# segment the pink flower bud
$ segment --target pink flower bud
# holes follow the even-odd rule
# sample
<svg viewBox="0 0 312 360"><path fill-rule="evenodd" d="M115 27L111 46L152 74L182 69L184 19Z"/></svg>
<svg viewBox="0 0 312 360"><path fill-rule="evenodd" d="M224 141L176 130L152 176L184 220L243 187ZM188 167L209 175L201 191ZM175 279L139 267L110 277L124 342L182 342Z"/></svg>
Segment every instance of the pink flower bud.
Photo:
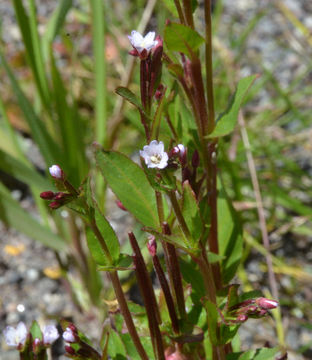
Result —
<svg viewBox="0 0 312 360"><path fill-rule="evenodd" d="M151 255L152 256L154 257L156 255L157 251L157 244L155 238L155 236L151 235L150 237L149 235L149 240L147 246L149 251Z"/></svg>
<svg viewBox="0 0 312 360"><path fill-rule="evenodd" d="M256 299L256 304L261 308L265 310L275 309L279 304L277 301L261 297L261 298Z"/></svg>
<svg viewBox="0 0 312 360"><path fill-rule="evenodd" d="M238 322L244 322L248 320L248 316L245 314L242 314L238 315L238 316L236 320Z"/></svg>
<svg viewBox="0 0 312 360"><path fill-rule="evenodd" d="M69 327L71 326L68 326L62 336L65 341L69 343L75 343L76 341L76 336L75 331L74 331Z"/></svg>
<svg viewBox="0 0 312 360"><path fill-rule="evenodd" d="M35 338L32 344L32 348L34 353L38 353L40 349L41 344L41 340L39 338Z"/></svg>
<svg viewBox="0 0 312 360"><path fill-rule="evenodd" d="M54 199L58 201L64 200L70 196L70 194L62 192L58 192L57 194L56 192Z"/></svg>
<svg viewBox="0 0 312 360"><path fill-rule="evenodd" d="M44 191L46 192L41 192L40 195L41 198L45 200L50 200L54 198L55 194L54 192L50 191Z"/></svg>
<svg viewBox="0 0 312 360"><path fill-rule="evenodd" d="M52 165L49 169L50 175L54 178L59 180L63 179L64 175L63 171L62 170L59 165Z"/></svg>
<svg viewBox="0 0 312 360"><path fill-rule="evenodd" d="M187 357L179 351L175 351L175 352L166 357L166 360L187 360Z"/></svg>

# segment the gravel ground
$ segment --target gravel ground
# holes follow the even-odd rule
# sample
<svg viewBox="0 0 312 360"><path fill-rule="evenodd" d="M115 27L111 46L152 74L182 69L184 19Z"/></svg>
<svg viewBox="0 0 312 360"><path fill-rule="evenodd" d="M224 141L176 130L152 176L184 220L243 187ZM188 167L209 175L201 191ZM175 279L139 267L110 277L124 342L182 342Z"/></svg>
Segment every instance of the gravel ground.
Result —
<svg viewBox="0 0 312 360"><path fill-rule="evenodd" d="M54 253L50 250L11 229L7 229L0 223L0 331L7 325L15 324L20 321L24 321L29 325L34 318L42 324L52 322L61 317L74 317L76 324L88 323L91 319L96 323L96 314L91 312L84 317L73 307L70 295L66 290L66 285L62 280L50 278L48 270L57 266ZM248 41L245 60L241 69L242 76L259 71L253 60L255 56L261 57L268 68L274 68L274 73L282 86L286 88L302 67L302 62L300 45L293 40L291 44L285 44L278 41L280 33L290 31L282 21L279 13L272 8L271 12L262 18ZM240 34L256 12L271 5L269 0L239 0L233 1L225 0L225 13L222 20L225 24L224 29L235 20L235 31ZM240 333L242 338L242 342L246 348L250 345L262 347L268 340L273 346L276 342L270 318L261 321L250 320L242 326ZM293 319L300 319L300 313L292 318L286 318L284 324L287 334L286 338L288 346L295 351L289 351L289 359L297 360L312 359L312 352L306 352L306 357L296 354L295 349L312 341L312 334L310 330L300 327ZM1 0L0 5L0 16L4 31L4 41L19 46L19 35L18 30L13 20L14 14L10 0ZM312 2L308 0L284 0L284 2L309 29L312 34ZM251 280L256 283L266 282L259 267L259 262L256 257L248 266L248 273ZM124 223L128 227L130 223L123 213L115 209L110 216L115 227L124 233ZM8 350L1 336L0 341L0 360L10 360L17 359L17 352ZM39 2L39 14L43 18L50 14L57 1L48 0ZM23 207L35 214L32 200L27 195L22 200ZM297 302L302 298L312 300L312 291L310 283L303 294L298 294ZM267 102L270 94L263 92L258 100L259 104ZM312 258L311 241L304 248L303 252L308 254L307 258ZM282 288L286 289L291 279L285 276L280 284ZM296 249L292 248L289 252L288 257L292 258ZM298 52L289 52L288 46L297 48ZM18 254L14 254L7 245L14 247ZM286 246L280 255L287 255L287 251ZM15 196L20 197L20 192L15 191ZM55 354L59 352L60 347L55 348ZM305 160L309 162L311 167L311 157ZM55 355L55 359L63 359ZM95 330L94 337L98 334Z"/></svg>

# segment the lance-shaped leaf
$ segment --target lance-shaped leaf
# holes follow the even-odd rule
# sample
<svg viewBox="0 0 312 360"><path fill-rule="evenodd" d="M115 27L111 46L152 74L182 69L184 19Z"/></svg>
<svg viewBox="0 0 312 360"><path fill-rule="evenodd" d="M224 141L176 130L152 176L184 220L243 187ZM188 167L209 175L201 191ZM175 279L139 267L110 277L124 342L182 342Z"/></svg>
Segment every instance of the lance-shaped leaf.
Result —
<svg viewBox="0 0 312 360"><path fill-rule="evenodd" d="M176 23L170 23L165 27L164 38L165 42L169 50L173 51L181 52L191 57L193 52L194 54L205 41L203 37L199 33L184 25Z"/></svg>
<svg viewBox="0 0 312 360"><path fill-rule="evenodd" d="M238 84L237 89L228 107L225 112L221 114L217 120L216 126L213 131L208 137L210 138L221 137L226 135L230 133L234 130L238 117L238 113L246 95L253 83L257 77L257 75L251 75L240 80Z"/></svg>
<svg viewBox="0 0 312 360"><path fill-rule="evenodd" d="M232 353L227 355L227 360L271 360L275 359L275 355L279 352L279 348L261 348L254 350L250 350L246 352Z"/></svg>
<svg viewBox="0 0 312 360"><path fill-rule="evenodd" d="M57 235L51 232L51 230L47 227L42 225L36 220L27 212L23 209L22 209L17 201L13 199L9 192L4 185L0 182L0 219L7 225L17 230L35 240L40 242L49 247L59 252L66 251L67 247L64 241Z"/></svg>
<svg viewBox="0 0 312 360"><path fill-rule="evenodd" d="M110 151L104 151L98 150L96 153L96 161L105 179L110 187L128 211L129 211L143 224L150 227L157 228L159 224L157 213L156 199L154 191L150 185L143 170L138 165L121 153Z"/></svg>
<svg viewBox="0 0 312 360"><path fill-rule="evenodd" d="M125 87L124 87L121 86L116 88L115 92L136 107L140 112L144 114L144 115L147 119L151 120L147 113L145 111L140 101L137 97L132 91Z"/></svg>
<svg viewBox="0 0 312 360"><path fill-rule="evenodd" d="M120 252L120 247L118 239L114 231L109 223L102 213L96 208L95 209L94 214L97 226L100 231L103 238L110 254L111 260L107 257L98 239L91 230L92 229L87 229L87 241L89 249L96 263L101 266L113 266L118 263Z"/></svg>
<svg viewBox="0 0 312 360"><path fill-rule="evenodd" d="M199 208L196 199L195 195L188 181L183 182L183 202L182 211L184 218L192 236L192 241L193 239L192 246L196 249L203 229L203 225L200 216Z"/></svg>

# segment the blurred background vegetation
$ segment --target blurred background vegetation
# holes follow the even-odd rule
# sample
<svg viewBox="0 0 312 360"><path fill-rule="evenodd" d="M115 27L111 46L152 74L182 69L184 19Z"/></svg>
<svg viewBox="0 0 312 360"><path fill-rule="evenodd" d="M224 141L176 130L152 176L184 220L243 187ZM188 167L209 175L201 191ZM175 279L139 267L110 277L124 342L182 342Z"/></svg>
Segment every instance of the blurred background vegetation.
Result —
<svg viewBox="0 0 312 360"><path fill-rule="evenodd" d="M92 0L34 1L4 0L0 6L1 28L0 67L0 175L1 261L1 275L5 277L17 257L23 258L30 250L16 234L21 233L45 246L40 247L39 254L49 247L50 261L57 266L51 269L48 262L40 265L46 270L39 277L62 278L70 293L77 309L83 309L89 317L102 302L99 294L110 300L110 289L105 287L83 245L84 231L75 214L62 210L51 213L39 196L41 191L54 189L46 170L55 163L61 166L74 184L78 186L88 173L95 174L95 191L102 201L101 205L123 238L130 220L118 212L112 196L107 194L105 186L96 175L91 146L94 141L134 156L144 144L138 113L113 92L118 85L128 86L136 93L138 89L138 68L135 59L129 56L130 45L126 35L135 29L143 33L153 30L162 36L166 18L176 19L171 0L100 1ZM269 295L266 259L267 251L261 240L268 235L282 311L253 330L253 324L242 331L243 346L261 346L265 343L286 345L290 352L290 359L312 359L312 265L312 209L312 112L312 3L308 0L267 1L245 0L216 0L214 4L213 24L214 74L216 111L219 115L226 107L239 79L250 74L260 74L240 115L239 124L233 134L223 139L219 146L219 171L244 225L245 248L237 281L247 290L258 289ZM4 290L1 302L1 328L8 322L8 313L16 311L5 294L12 291L11 282L5 280L0 284ZM183 124L188 123L189 113L184 103L177 100L168 111ZM171 90L177 86L170 74L164 71L163 81ZM202 1L194 2L198 6L195 15L199 27L203 20ZM88 287L88 296L83 295L81 283ZM125 283L125 288L131 288L131 276ZM168 140L164 131L161 139ZM112 304L107 300L107 310Z"/></svg>

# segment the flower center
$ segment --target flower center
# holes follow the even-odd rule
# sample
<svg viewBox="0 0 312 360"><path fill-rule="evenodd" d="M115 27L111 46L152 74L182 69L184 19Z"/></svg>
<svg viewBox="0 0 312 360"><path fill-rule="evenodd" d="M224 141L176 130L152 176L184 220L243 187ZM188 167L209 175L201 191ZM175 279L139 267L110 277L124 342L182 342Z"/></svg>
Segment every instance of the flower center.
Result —
<svg viewBox="0 0 312 360"><path fill-rule="evenodd" d="M151 156L150 159L153 164L159 164L161 160L161 158L162 158L160 154L155 154Z"/></svg>

